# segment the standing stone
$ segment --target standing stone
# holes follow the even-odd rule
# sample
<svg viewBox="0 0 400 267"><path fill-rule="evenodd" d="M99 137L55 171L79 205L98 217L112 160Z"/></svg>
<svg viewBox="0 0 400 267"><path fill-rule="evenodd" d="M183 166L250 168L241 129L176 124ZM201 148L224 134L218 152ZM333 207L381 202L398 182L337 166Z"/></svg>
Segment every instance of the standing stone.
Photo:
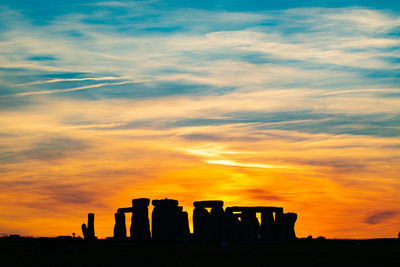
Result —
<svg viewBox="0 0 400 267"><path fill-rule="evenodd" d="M83 235L85 240L89 239L87 228L86 224L84 222L81 226L82 232Z"/></svg>
<svg viewBox="0 0 400 267"><path fill-rule="evenodd" d="M275 215L274 227L273 240L277 240L281 241L285 240L285 236L284 221L284 215L283 211L281 212L276 212Z"/></svg>
<svg viewBox="0 0 400 267"><path fill-rule="evenodd" d="M193 211L193 220L194 234L195 238L202 241L206 241L210 239L210 233L209 235L210 230L209 223L210 219L210 215L208 211L203 207L195 207Z"/></svg>
<svg viewBox="0 0 400 267"><path fill-rule="evenodd" d="M237 217L233 213L231 209L227 208L225 211L224 219L223 232L223 240L230 241L240 240L239 239L240 229L240 222Z"/></svg>
<svg viewBox="0 0 400 267"><path fill-rule="evenodd" d="M211 226L210 224L211 230L211 240L220 241L223 239L224 218L225 214L223 208L219 206L211 208L210 220Z"/></svg>
<svg viewBox="0 0 400 267"><path fill-rule="evenodd" d="M125 218L125 214L121 212L117 212L116 214L115 212L115 219L114 234L114 238L117 239L125 239L126 237L126 227Z"/></svg>
<svg viewBox="0 0 400 267"><path fill-rule="evenodd" d="M244 229L243 224L240 217L242 216L240 215L233 216L235 216L234 227L235 231L234 229L235 236L234 234L234 240L241 241L244 239Z"/></svg>
<svg viewBox="0 0 400 267"><path fill-rule="evenodd" d="M269 241L273 240L274 224L274 222L273 213L268 211L263 211L261 214L261 224L260 235L261 239L265 241Z"/></svg>
<svg viewBox="0 0 400 267"><path fill-rule="evenodd" d="M189 222L188 217L188 213L183 211L181 209L178 214L177 231L177 239L180 240L188 240L190 235Z"/></svg>
<svg viewBox="0 0 400 267"><path fill-rule="evenodd" d="M201 215L202 217L205 209L203 208L194 208L193 211L193 234L195 238L198 238L199 236L200 225Z"/></svg>
<svg viewBox="0 0 400 267"><path fill-rule="evenodd" d="M92 239L96 239L94 229L94 213L89 213L88 216L88 222L86 226L86 224L82 224L81 227L84 238L85 239L87 240Z"/></svg>
<svg viewBox="0 0 400 267"><path fill-rule="evenodd" d="M195 201L193 204L195 208L193 211L193 224L194 234L195 238L202 241L221 240L222 236L222 228L224 224L224 220L223 201L215 200L209 201ZM211 208L211 213L207 212L206 208Z"/></svg>
<svg viewBox="0 0 400 267"><path fill-rule="evenodd" d="M165 199L163 200L153 200L152 203L154 207L152 215L152 236L154 240L161 240L165 241L170 240L176 240L178 235L178 231L179 217L182 211L182 207L178 207L178 201L171 199Z"/></svg>
<svg viewBox="0 0 400 267"><path fill-rule="evenodd" d="M251 210L243 210L242 215L243 236L243 237L245 241L254 241L258 239L259 232L260 230L260 226L258 220L256 216L256 212L255 212Z"/></svg>
<svg viewBox="0 0 400 267"><path fill-rule="evenodd" d="M294 228L295 227L295 223L297 219L297 214L295 213L288 213L284 214L284 222L285 240L287 240L291 241L296 239L296 236Z"/></svg>
<svg viewBox="0 0 400 267"><path fill-rule="evenodd" d="M148 206L151 201L147 198L141 198L137 199L132 199L132 215L131 220L130 235L131 239L138 240L148 240L151 238L150 231L150 225L148 215Z"/></svg>
<svg viewBox="0 0 400 267"><path fill-rule="evenodd" d="M87 227L88 235L90 239L95 239L94 222L94 213L89 213L88 216L88 223Z"/></svg>

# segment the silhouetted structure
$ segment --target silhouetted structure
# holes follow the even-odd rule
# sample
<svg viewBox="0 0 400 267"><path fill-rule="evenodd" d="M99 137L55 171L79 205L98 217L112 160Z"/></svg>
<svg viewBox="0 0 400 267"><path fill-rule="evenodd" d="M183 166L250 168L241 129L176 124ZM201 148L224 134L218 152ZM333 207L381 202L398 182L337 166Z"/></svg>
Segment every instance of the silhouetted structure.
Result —
<svg viewBox="0 0 400 267"><path fill-rule="evenodd" d="M188 217L187 212L183 212L183 207L178 206L178 200L168 199L167 198L163 200L153 200L152 203L154 207L152 214L152 238L155 240L161 240L165 241L172 240L184 240L188 238L189 234L189 230Z"/></svg>
<svg viewBox="0 0 400 267"><path fill-rule="evenodd" d="M260 225L258 220L256 216L256 212L253 210L248 210L250 209L242 211L241 223L243 226L243 239L246 241L253 241L257 240L259 235L260 229Z"/></svg>
<svg viewBox="0 0 400 267"><path fill-rule="evenodd" d="M87 226L84 222L81 227L84 238L85 239L89 240L90 239L96 239L95 235L94 226L94 213L89 213L88 216L88 222Z"/></svg>
<svg viewBox="0 0 400 267"><path fill-rule="evenodd" d="M275 218L274 225L273 230L274 228L273 236L273 240L284 240L284 230L283 221L284 215L283 211L280 211L275 213Z"/></svg>
<svg viewBox="0 0 400 267"><path fill-rule="evenodd" d="M223 201L197 201L193 203L195 208L193 211L193 221L194 237L199 240L204 241L217 240L221 240L223 235L224 214L223 205ZM211 208L211 212L208 212L207 208Z"/></svg>
<svg viewBox="0 0 400 267"><path fill-rule="evenodd" d="M183 207L182 206L178 206L179 211L178 213L177 232L177 239L180 240L187 240L190 236L189 221L188 217L188 213L185 211L183 211Z"/></svg>
<svg viewBox="0 0 400 267"><path fill-rule="evenodd" d="M195 201L193 213L193 236L195 240L204 241L254 241L258 240L267 241L286 241L295 240L296 236L294 228L297 217L297 213L284 213L282 207L268 207L264 206L248 207L234 206L223 209L224 201L214 200L206 201ZM165 241L188 240L190 236L188 215L179 204L178 200L170 199L153 200L152 204L154 207L152 214L152 236L150 233L150 226L148 214L148 207L151 200L147 198L132 199L132 207L123 208L119 208L115 214L114 238L121 240L127 238L125 219L125 213L132 213L130 232L130 238L136 240L148 240L151 238L154 240ZM82 224L82 231L85 239L94 239L94 213L88 213L88 226ZM257 217L257 213L260 213L261 223Z"/></svg>
<svg viewBox="0 0 400 267"><path fill-rule="evenodd" d="M266 212L261 212L261 220L260 235L260 239L266 241L272 241L274 237L274 219L273 212L271 211L264 211Z"/></svg>
<svg viewBox="0 0 400 267"><path fill-rule="evenodd" d="M127 236L126 231L125 214L122 212L118 212L116 213L115 214L115 219L114 234L114 238L119 239L125 239Z"/></svg>
<svg viewBox="0 0 400 267"><path fill-rule="evenodd" d="M132 212L130 232L130 238L137 240L147 240L151 238L150 231L150 225L148 215L148 207L151 199L145 198L132 199L132 207L126 208L121 208L116 211L118 212L125 213Z"/></svg>
<svg viewBox="0 0 400 267"><path fill-rule="evenodd" d="M294 227L298 214L292 213L283 214L283 208L279 207L227 207L224 213L228 216L226 229L233 229L234 232L229 231L229 239L236 240L240 240L253 241L259 239L266 241L279 240L285 241L286 240L292 240L296 239ZM256 216L256 213L261 213L261 225ZM273 217L275 212L275 218Z"/></svg>
<svg viewBox="0 0 400 267"><path fill-rule="evenodd" d="M284 234L284 240L295 240L296 238L295 230L294 230L296 219L297 221L297 214L295 213L288 213L284 214L284 229L285 233Z"/></svg>
<svg viewBox="0 0 400 267"><path fill-rule="evenodd" d="M242 240L243 238L243 231L242 227L241 222L238 215L234 214L232 210L227 208L225 211L224 222L223 240L232 241Z"/></svg>

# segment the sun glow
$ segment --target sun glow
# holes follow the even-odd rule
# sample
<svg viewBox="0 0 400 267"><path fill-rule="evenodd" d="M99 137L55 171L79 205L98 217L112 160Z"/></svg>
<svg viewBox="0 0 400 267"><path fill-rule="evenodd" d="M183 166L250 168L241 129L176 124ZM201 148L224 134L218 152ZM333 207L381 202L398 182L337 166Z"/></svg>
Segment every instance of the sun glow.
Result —
<svg viewBox="0 0 400 267"><path fill-rule="evenodd" d="M287 166L278 165L262 164L246 163L242 163L236 162L229 160L206 160L207 163L213 164L217 164L231 166L247 167L256 168L268 168L266 169L275 168L290 168Z"/></svg>

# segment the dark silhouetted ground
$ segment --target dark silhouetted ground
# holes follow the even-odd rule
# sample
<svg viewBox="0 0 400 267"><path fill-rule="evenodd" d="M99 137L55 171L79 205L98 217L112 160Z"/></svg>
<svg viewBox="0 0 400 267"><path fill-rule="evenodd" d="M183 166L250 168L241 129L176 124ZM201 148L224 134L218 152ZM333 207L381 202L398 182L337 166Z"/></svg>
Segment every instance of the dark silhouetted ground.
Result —
<svg viewBox="0 0 400 267"><path fill-rule="evenodd" d="M350 240L314 240L301 239L293 242L255 243L214 243L182 242L164 243L151 241L147 242L118 241L108 240L85 241L79 238L5 238L0 238L0 253L1 259L0 266L151 266L400 266L400 239Z"/></svg>

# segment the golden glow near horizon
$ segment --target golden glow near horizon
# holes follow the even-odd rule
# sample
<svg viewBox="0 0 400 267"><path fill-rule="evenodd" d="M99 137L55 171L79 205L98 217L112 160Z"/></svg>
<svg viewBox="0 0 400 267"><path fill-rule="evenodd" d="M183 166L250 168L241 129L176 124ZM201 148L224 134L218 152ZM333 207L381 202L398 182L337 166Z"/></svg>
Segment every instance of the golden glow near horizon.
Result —
<svg viewBox="0 0 400 267"><path fill-rule="evenodd" d="M229 160L206 160L207 163L224 165L233 166L247 167L262 168L288 168L288 166L273 165L265 164L244 163L235 162L230 160Z"/></svg>
<svg viewBox="0 0 400 267"><path fill-rule="evenodd" d="M74 232L80 234L79 225L86 221L86 214L93 211L96 215L96 234L101 237L112 236L113 214L119 207L129 206L131 198L146 197L153 199L168 197L178 199L185 210L191 212L193 200L220 199L225 201L225 206L236 205L258 205L281 206L287 211L297 212L299 217L296 227L298 236L319 235L330 237L369 237L392 236L398 227L398 217L394 212L398 207L399 197L394 189L399 187L397 179L400 164L395 158L400 141L396 138L345 135L311 134L282 130L263 130L264 137L250 143L246 140L260 134L248 132L248 125L225 125L220 127L200 126L188 129L179 127L162 130L149 128L121 129L122 121L105 123L69 127L57 118L70 116L71 112L88 117L97 116L95 108L91 109L88 103L67 103L75 109L62 108L63 102L54 105L40 106L29 110L10 113L0 119L2 127L9 129L10 135L3 137L1 146L14 151L14 159L2 164L3 182L0 212L7 215L0 219L2 233L19 233L29 235L62 235ZM234 133L236 140L206 140L205 132L214 132L222 136ZM123 108L120 104L116 110L107 112L108 116L116 115ZM384 218L385 224L373 223Z"/></svg>
<svg viewBox="0 0 400 267"><path fill-rule="evenodd" d="M19 7L13 1L0 7L0 235L14 234L38 236L81 235L80 225L87 220L87 213L94 212L96 236L112 236L116 209L130 205L133 198L146 197L153 199L172 198L178 200L191 217L192 203L198 200L224 200L225 207L236 205L283 206L284 211L299 213L295 231L300 238L310 235L331 238L358 238L395 237L400 230L400 153L399 39L400 15L385 5L383 10L370 7L297 7L275 10L269 8L238 10L221 7L188 8L160 5L157 1L77 3L65 8L57 3L45 7L35 2L38 12L27 12L33 7L26 1Z"/></svg>

